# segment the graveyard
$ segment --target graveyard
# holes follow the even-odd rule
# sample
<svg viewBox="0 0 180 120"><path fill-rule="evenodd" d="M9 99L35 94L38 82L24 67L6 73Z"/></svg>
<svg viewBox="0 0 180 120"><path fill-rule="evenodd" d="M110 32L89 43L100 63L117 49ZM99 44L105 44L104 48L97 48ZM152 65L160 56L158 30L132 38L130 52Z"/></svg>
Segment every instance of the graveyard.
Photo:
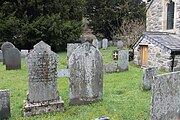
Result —
<svg viewBox="0 0 180 120"><path fill-rule="evenodd" d="M0 90L9 89L10 91L10 95L11 115L10 119L14 120L15 119L21 120L22 119L46 119L73 120L89 120L97 118L103 116L107 116L111 119L115 120L128 119L137 119L142 120L150 118L150 103L151 91L143 91L141 86L142 82L142 69L138 66L136 66L130 62L129 65L129 70L127 71L115 73L104 73L103 80L103 97L101 101L86 105L76 106L69 106L69 79L64 77L64 78L57 78L59 95L61 96L64 101L64 112L57 112L34 116L28 117L23 117L23 105L26 103L22 102L27 98L28 80L28 70L26 62L23 57L21 60L21 69L17 70L5 70L5 66L0 65L0 74L1 78L0 81ZM58 55L58 69L67 69L67 52L59 52ZM110 47L105 50L100 49L105 64L112 60L112 51L116 49L115 47Z"/></svg>

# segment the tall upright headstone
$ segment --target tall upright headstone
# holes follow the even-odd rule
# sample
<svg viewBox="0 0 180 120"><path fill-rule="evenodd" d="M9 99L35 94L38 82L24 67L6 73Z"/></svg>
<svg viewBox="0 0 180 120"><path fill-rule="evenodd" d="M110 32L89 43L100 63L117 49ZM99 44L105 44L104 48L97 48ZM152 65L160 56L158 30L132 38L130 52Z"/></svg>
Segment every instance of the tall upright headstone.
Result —
<svg viewBox="0 0 180 120"><path fill-rule="evenodd" d="M3 66L5 63L5 58L4 55L5 57L5 52L10 48L15 48L15 47L12 43L8 42L6 42L2 44L1 48L3 55Z"/></svg>
<svg viewBox="0 0 180 120"><path fill-rule="evenodd" d="M102 42L102 49L105 50L108 48L108 39L103 39Z"/></svg>
<svg viewBox="0 0 180 120"><path fill-rule="evenodd" d="M80 43L68 43L67 46L67 56L68 60L69 58L72 53L72 51L73 53L75 49L79 46L80 46Z"/></svg>
<svg viewBox="0 0 180 120"><path fill-rule="evenodd" d="M98 43L99 43L97 39L94 39L92 43L97 49L98 47Z"/></svg>
<svg viewBox="0 0 180 120"><path fill-rule="evenodd" d="M180 72L172 72L174 73L169 73L161 75L158 75L154 77L154 79L152 83L152 89L151 106L151 110L150 112L151 120L177 120L179 119L180 105Z"/></svg>
<svg viewBox="0 0 180 120"><path fill-rule="evenodd" d="M70 88L69 92L70 92L69 96L70 100L70 105L81 105L86 104L97 101L102 100L103 92L103 59L101 54L100 51L90 44L91 43L86 42L77 48L72 54L69 59L69 67L70 79L69 77L70 83Z"/></svg>
<svg viewBox="0 0 180 120"><path fill-rule="evenodd" d="M142 85L142 89L145 90L150 90L151 88L151 84L153 80L153 77L157 75L157 67L147 67L149 68L144 68L143 70Z"/></svg>
<svg viewBox="0 0 180 120"><path fill-rule="evenodd" d="M11 48L7 49L4 55L6 63L6 70L12 70L21 69L21 58L20 51L16 48Z"/></svg>
<svg viewBox="0 0 180 120"><path fill-rule="evenodd" d="M129 62L129 54L128 50L120 50L118 53L118 61L119 61L118 65L119 67L119 71L127 71L128 69L129 64L128 66Z"/></svg>
<svg viewBox="0 0 180 120"><path fill-rule="evenodd" d="M10 94L9 90L0 90L0 120L4 120L8 119L11 115L10 110Z"/></svg>
<svg viewBox="0 0 180 120"><path fill-rule="evenodd" d="M59 95L58 89L57 86L57 54L51 51L51 47L42 41L35 45L33 50L29 53L27 57L28 71L29 72L28 77L28 93L27 100L24 107L24 114L25 116L29 116L46 113L49 112L59 112L64 111L64 103Z"/></svg>

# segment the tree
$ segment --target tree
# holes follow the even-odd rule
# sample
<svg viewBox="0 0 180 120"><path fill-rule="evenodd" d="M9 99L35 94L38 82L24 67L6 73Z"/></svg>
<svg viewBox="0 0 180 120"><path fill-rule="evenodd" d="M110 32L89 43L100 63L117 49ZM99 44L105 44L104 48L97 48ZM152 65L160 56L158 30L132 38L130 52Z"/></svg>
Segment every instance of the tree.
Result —
<svg viewBox="0 0 180 120"><path fill-rule="evenodd" d="M17 46L21 48L25 47L28 48L32 48L33 45L42 40L44 41L55 48L55 46L60 46L64 47L67 42L77 41L79 37L82 32L81 23L85 8L84 3L85 5L85 0L72 0L74 1L68 0L14 0L1 0L0 5L0 42L9 41L13 43Z"/></svg>

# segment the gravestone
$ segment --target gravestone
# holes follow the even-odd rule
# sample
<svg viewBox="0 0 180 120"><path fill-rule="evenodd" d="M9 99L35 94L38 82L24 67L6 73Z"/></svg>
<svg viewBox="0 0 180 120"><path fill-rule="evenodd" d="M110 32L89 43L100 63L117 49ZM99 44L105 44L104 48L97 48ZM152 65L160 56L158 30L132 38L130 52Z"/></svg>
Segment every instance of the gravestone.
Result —
<svg viewBox="0 0 180 120"><path fill-rule="evenodd" d="M105 50L108 48L108 40L107 39L103 39L102 42L102 49Z"/></svg>
<svg viewBox="0 0 180 120"><path fill-rule="evenodd" d="M69 59L70 56L75 49L80 45L82 44L79 43L68 43L67 46L67 58Z"/></svg>
<svg viewBox="0 0 180 120"><path fill-rule="evenodd" d="M0 50L0 62L3 62L3 57L2 50Z"/></svg>
<svg viewBox="0 0 180 120"><path fill-rule="evenodd" d="M114 62L110 62L104 66L104 71L108 73L118 72L118 64Z"/></svg>
<svg viewBox="0 0 180 120"><path fill-rule="evenodd" d="M72 54L69 59L69 67L70 79L69 77L70 83L70 88L69 92L70 92L69 96L70 100L70 105L81 105L90 103L102 100L103 92L103 61L102 56L99 50L94 47L94 46L87 42L77 48Z"/></svg>
<svg viewBox="0 0 180 120"><path fill-rule="evenodd" d="M15 48L15 47L12 43L8 42L6 42L2 44L1 48L3 56L3 66L5 63L5 55L6 51L10 48Z"/></svg>
<svg viewBox="0 0 180 120"><path fill-rule="evenodd" d="M119 64L118 65L119 67L119 71L127 71L128 69L129 58L129 54L128 50L120 50L118 53L118 58Z"/></svg>
<svg viewBox="0 0 180 120"><path fill-rule="evenodd" d="M153 81L152 84L152 89L151 104L151 108L150 112L151 120L178 120L180 107L180 72L172 72L174 73L169 73L161 75L159 75L155 76Z"/></svg>
<svg viewBox="0 0 180 120"><path fill-rule="evenodd" d="M117 44L117 48L120 49L118 48L123 48L123 42L122 41L118 41Z"/></svg>
<svg viewBox="0 0 180 120"><path fill-rule="evenodd" d="M8 119L11 115L10 112L10 94L9 90L0 90L0 120Z"/></svg>
<svg viewBox="0 0 180 120"><path fill-rule="evenodd" d="M97 49L98 47L98 43L99 43L97 39L94 39L92 43Z"/></svg>
<svg viewBox="0 0 180 120"><path fill-rule="evenodd" d="M57 86L57 54L51 51L51 47L42 41L35 45L33 50L29 53L27 57L28 71L29 72L28 77L28 93L27 100L24 107L24 116L31 116L45 113L50 112L60 112L64 111L64 103L59 95L58 89Z"/></svg>
<svg viewBox="0 0 180 120"><path fill-rule="evenodd" d="M6 70L12 70L21 69L21 58L20 51L16 48L10 48L6 50L5 54L4 58L5 56L6 66Z"/></svg>
<svg viewBox="0 0 180 120"><path fill-rule="evenodd" d="M108 46L113 46L113 41L108 41Z"/></svg>
<svg viewBox="0 0 180 120"><path fill-rule="evenodd" d="M21 50L21 57L24 58L28 55L28 50Z"/></svg>
<svg viewBox="0 0 180 120"><path fill-rule="evenodd" d="M61 69L57 71L57 76L60 77L69 77L69 73L68 69Z"/></svg>
<svg viewBox="0 0 180 120"><path fill-rule="evenodd" d="M102 41L98 41L98 47L99 49L102 48Z"/></svg>
<svg viewBox="0 0 180 120"><path fill-rule="evenodd" d="M150 90L151 88L151 84L153 80L153 77L157 75L157 67L150 67L148 68L144 68L143 71L142 84L142 89L145 90Z"/></svg>
<svg viewBox="0 0 180 120"><path fill-rule="evenodd" d="M113 60L118 60L118 53L119 51L118 50L114 50L113 53Z"/></svg>

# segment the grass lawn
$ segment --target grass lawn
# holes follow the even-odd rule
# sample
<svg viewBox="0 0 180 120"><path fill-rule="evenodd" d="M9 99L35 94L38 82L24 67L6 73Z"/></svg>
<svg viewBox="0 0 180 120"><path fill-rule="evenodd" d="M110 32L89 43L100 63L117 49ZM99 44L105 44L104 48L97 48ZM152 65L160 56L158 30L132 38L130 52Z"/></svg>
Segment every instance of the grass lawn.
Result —
<svg viewBox="0 0 180 120"><path fill-rule="evenodd" d="M103 101L95 103L89 105L77 106L68 106L69 86L69 82L67 78L58 78L58 88L61 96L65 103L65 111L62 113L52 113L31 117L22 117L23 110L22 106L23 104L23 100L25 100L28 87L28 71L26 63L24 59L22 59L22 70L14 70L6 71L4 66L0 62L0 89L10 89L11 103L11 120L31 120L35 119L44 120L92 120L98 117L103 116L107 116L111 118L111 120L149 120L150 116L150 95L151 95L150 91L143 92L141 87L142 71L139 67L137 67L130 63L129 70L130 71L118 73L104 73L104 92ZM62 68L66 68L67 63L66 56L66 51L58 54L59 63L58 64L58 69ZM112 50L117 49L112 47L107 50L101 50L104 59L104 63L107 63L112 60Z"/></svg>

